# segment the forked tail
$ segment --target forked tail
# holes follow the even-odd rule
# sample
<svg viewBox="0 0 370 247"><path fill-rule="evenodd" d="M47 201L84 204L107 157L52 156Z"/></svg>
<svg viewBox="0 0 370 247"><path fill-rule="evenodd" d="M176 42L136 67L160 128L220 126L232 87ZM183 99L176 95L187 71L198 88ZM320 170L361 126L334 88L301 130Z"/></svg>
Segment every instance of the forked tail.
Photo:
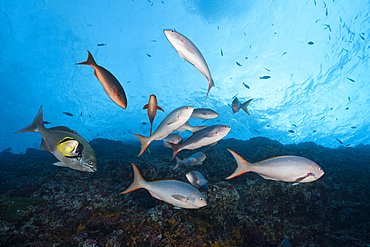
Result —
<svg viewBox="0 0 370 247"><path fill-rule="evenodd" d="M251 164L248 162L239 155L233 151L229 149L227 150L231 152L231 153L235 159L238 165L234 172L228 177L225 179L230 179L245 173L248 172L249 172L248 166Z"/></svg>
<svg viewBox="0 0 370 247"><path fill-rule="evenodd" d="M43 119L43 113L42 106L41 106L38 113L31 124L24 128L16 132L15 133L15 134L19 133L32 132L40 132L39 130L42 128L44 128Z"/></svg>

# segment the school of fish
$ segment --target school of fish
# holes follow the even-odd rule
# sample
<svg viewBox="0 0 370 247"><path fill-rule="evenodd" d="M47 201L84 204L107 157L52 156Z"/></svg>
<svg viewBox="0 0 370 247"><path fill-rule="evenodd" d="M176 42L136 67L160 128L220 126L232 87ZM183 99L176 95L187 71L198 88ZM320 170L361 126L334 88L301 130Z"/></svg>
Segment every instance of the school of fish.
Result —
<svg viewBox="0 0 370 247"><path fill-rule="evenodd" d="M195 108L191 106L182 106L175 109L165 116L155 131L152 132L154 119L158 110L165 112L158 104L155 94L149 96L149 101L142 109L147 109L150 123L150 133L148 137L133 133L140 141L141 147L138 157L142 155L151 143L156 140L162 140L164 148L171 148L173 152L172 160L182 149L193 150L203 147L215 145L229 133L231 128L225 125L199 126L190 126L189 118L195 118L207 120L216 118L220 115L214 110L206 108ZM97 160L94 151L86 140L75 131L63 126L54 127L49 129L44 127L44 123L51 123L43 120L42 105L32 124L14 133L35 132L42 134L42 140L40 148L53 154L60 161L53 164L61 167L65 167L86 172L95 172L97 168ZM208 180L198 171L187 172L186 177L189 183L175 180L160 180L149 182L145 181L136 166L132 164L134 175L134 181L122 194L126 194L141 188L145 189L155 198L171 204L176 208L196 209L207 206L206 199L197 189L208 189ZM233 151L228 149L236 161L237 167L233 173L225 179L230 179L247 172L254 172L266 179L287 182L291 182L295 184L315 181L324 175L324 171L314 162L303 157L295 156L284 156L276 157L255 163L250 163ZM183 35L173 30L164 30L165 36L181 58L187 61L200 71L206 78L208 82L207 101L210 89L215 86L208 66L202 54L192 41ZM96 63L91 53L88 50L88 58L85 62L77 63L77 65L89 65L94 68L94 74L111 100L124 109L127 109L127 99L125 91L116 77L110 72ZM205 154L200 151L183 160L176 157L176 164L173 171L183 164L186 168L195 167L202 164L206 158ZM249 99L243 105L236 96L231 105L234 114L241 109L251 116L247 108L253 99ZM174 131L180 132L189 131L193 134L184 141L180 135ZM270 76L263 76L259 79L270 79ZM63 112L70 117L74 115L70 113ZM249 87L243 82L244 86Z"/></svg>

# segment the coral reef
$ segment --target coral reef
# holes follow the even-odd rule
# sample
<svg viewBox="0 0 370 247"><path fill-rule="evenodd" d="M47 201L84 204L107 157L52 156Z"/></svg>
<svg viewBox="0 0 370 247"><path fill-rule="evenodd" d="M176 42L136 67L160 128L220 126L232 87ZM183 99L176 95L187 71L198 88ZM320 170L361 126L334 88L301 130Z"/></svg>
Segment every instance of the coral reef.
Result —
<svg viewBox="0 0 370 247"><path fill-rule="evenodd" d="M102 139L96 139L91 142L99 160L98 171L92 174L53 166L55 158L47 152L31 149L22 155L15 155L5 151L0 153L0 246L202 246L277 246L284 238L288 238L293 246L368 246L370 201L368 195L369 180L366 176L369 172L370 147L362 145L352 148L328 149L310 142L296 145L283 145L278 142L263 138L254 138L248 141L242 141L231 139L221 141L216 146L201 148L207 157L203 165L194 168L180 167L176 170L172 171L171 150L154 145L138 159L138 143L130 144ZM162 179L175 179L187 182L185 175L188 171L195 169L202 173L209 182L209 189L201 192L205 195L208 206L196 210L176 209L172 206L154 198L144 189L135 191L125 195L119 194L132 183L133 177L131 162L136 164L147 181ZM226 148L234 150L250 162L254 162L277 155L300 155L315 161L324 169L325 175L317 181L293 186L289 183L267 180L254 173L247 173L230 180L224 180L236 168L236 163ZM184 150L181 156L185 157L191 155L192 151Z"/></svg>

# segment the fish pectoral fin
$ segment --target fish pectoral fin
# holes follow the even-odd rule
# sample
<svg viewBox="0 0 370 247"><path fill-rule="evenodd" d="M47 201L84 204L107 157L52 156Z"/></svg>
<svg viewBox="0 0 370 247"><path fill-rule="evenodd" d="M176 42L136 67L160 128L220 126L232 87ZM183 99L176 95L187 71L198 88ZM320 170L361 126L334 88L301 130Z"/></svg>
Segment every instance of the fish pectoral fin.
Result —
<svg viewBox="0 0 370 247"><path fill-rule="evenodd" d="M148 104L147 104L142 108L144 109L148 109Z"/></svg>
<svg viewBox="0 0 370 247"><path fill-rule="evenodd" d="M175 117L177 118L173 118L172 120L167 123L167 125L170 125L175 123L179 121L179 117Z"/></svg>
<svg viewBox="0 0 370 247"><path fill-rule="evenodd" d="M315 175L311 172L310 172L305 175L296 179L295 182L300 182L306 178L310 176L314 176Z"/></svg>
<svg viewBox="0 0 370 247"><path fill-rule="evenodd" d="M189 199L183 196L179 195L174 195L170 196L173 197L173 198L182 202L187 202Z"/></svg>
<svg viewBox="0 0 370 247"><path fill-rule="evenodd" d="M205 137L209 138L214 137L217 135L217 132L210 132L212 133L208 133L208 134L203 137Z"/></svg>
<svg viewBox="0 0 370 247"><path fill-rule="evenodd" d="M67 165L65 163L61 162L56 162L52 164L58 166L63 167L67 167Z"/></svg>
<svg viewBox="0 0 370 247"><path fill-rule="evenodd" d="M161 107L157 106L157 109L162 111L165 112Z"/></svg>
<svg viewBox="0 0 370 247"><path fill-rule="evenodd" d="M151 195L153 197L157 199L161 200L158 196L153 193L154 192L149 191L149 192Z"/></svg>

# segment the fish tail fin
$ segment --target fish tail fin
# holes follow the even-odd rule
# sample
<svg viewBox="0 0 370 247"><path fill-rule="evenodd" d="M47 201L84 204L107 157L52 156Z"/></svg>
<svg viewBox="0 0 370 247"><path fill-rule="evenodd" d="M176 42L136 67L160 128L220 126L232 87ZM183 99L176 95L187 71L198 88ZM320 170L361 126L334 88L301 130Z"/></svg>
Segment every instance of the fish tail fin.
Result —
<svg viewBox="0 0 370 247"><path fill-rule="evenodd" d="M43 119L43 113L42 106L41 106L38 112L38 113L31 124L24 128L14 133L15 134L29 132L40 132L40 129L43 128L44 128Z"/></svg>
<svg viewBox="0 0 370 247"><path fill-rule="evenodd" d="M249 115L251 114L249 113L247 108L249 104L253 99L251 99L247 101L241 105L241 109L242 109Z"/></svg>
<svg viewBox="0 0 370 247"><path fill-rule="evenodd" d="M173 156L171 160L172 161L175 157L177 153L181 150L178 146L177 144L168 143L173 150Z"/></svg>
<svg viewBox="0 0 370 247"><path fill-rule="evenodd" d="M146 150L150 143L148 140L149 138L138 134L134 134L133 132L133 135L137 137L141 143L141 150L138 156L138 157Z"/></svg>
<svg viewBox="0 0 370 247"><path fill-rule="evenodd" d="M146 181L145 181L137 167L132 163L131 162L134 172L134 180L132 184L124 191L119 194L126 194L138 189L143 188L144 188Z"/></svg>
<svg viewBox="0 0 370 247"><path fill-rule="evenodd" d="M177 162L176 165L173 169L173 170L177 169L180 165L181 160L177 157L175 157Z"/></svg>
<svg viewBox="0 0 370 247"><path fill-rule="evenodd" d="M216 86L214 84L214 82L212 78L209 80L209 85L207 93L206 100L207 102L209 92L211 88L212 87Z"/></svg>
<svg viewBox="0 0 370 247"><path fill-rule="evenodd" d="M251 164L248 162L243 158L239 155L233 151L229 149L226 149L231 152L236 161L238 166L237 167L233 173L228 177L225 179L230 179L245 173L248 172L249 172L248 166Z"/></svg>
<svg viewBox="0 0 370 247"><path fill-rule="evenodd" d="M88 58L85 62L77 63L75 64L78 65L88 65L95 66L97 65L92 55L89 51L87 51L88 53Z"/></svg>

